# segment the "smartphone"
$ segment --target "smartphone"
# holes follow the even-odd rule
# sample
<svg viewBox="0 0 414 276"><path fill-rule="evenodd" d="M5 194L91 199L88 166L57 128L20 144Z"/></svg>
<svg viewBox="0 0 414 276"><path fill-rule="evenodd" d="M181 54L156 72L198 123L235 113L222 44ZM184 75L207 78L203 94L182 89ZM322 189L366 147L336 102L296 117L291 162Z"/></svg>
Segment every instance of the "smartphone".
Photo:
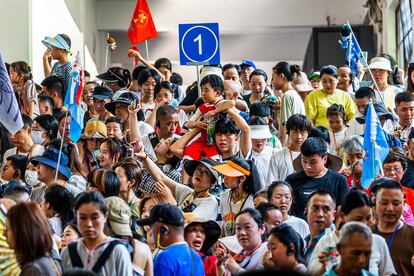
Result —
<svg viewBox="0 0 414 276"><path fill-rule="evenodd" d="M133 148L127 147L126 150L126 157L131 157L131 159L134 155L133 152Z"/></svg>

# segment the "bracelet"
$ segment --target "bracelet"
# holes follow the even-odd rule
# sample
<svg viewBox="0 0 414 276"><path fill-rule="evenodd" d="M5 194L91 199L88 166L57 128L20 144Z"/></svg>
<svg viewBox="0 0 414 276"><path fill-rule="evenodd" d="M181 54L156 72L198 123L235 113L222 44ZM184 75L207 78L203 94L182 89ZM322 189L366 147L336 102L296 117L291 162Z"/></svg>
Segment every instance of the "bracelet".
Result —
<svg viewBox="0 0 414 276"><path fill-rule="evenodd" d="M141 160L143 161L147 159L148 158L148 154L146 153L145 152L145 157L142 159Z"/></svg>

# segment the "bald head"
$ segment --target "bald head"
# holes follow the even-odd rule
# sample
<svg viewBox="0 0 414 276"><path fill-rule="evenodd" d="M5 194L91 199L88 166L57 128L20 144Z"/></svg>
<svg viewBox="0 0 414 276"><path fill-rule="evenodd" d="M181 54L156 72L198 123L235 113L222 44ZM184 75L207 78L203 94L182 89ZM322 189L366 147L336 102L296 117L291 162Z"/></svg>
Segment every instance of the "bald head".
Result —
<svg viewBox="0 0 414 276"><path fill-rule="evenodd" d="M227 100L231 100L236 99L241 92L242 88L240 82L238 82L231 80L224 80L223 85L224 83L224 89L226 97Z"/></svg>

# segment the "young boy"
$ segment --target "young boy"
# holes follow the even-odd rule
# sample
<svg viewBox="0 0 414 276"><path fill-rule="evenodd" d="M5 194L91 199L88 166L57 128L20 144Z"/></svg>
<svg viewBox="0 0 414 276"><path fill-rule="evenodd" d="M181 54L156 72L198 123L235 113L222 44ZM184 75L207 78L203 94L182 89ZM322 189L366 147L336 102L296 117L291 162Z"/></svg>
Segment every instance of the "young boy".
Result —
<svg viewBox="0 0 414 276"><path fill-rule="evenodd" d="M196 127L202 129L201 136L188 146L184 151L184 159L189 159L198 160L202 158L208 158L219 159L217 148L215 144L210 145L207 141L207 136L208 120L213 119L219 113L234 107L235 103L231 100L223 100L223 94L224 88L222 79L219 76L211 74L213 75L208 75L203 78L200 83L201 89L201 97L204 103L198 107L194 115L190 119L187 124L188 128L194 128Z"/></svg>
<svg viewBox="0 0 414 276"><path fill-rule="evenodd" d="M71 41L69 37L65 34L58 34L53 38L49 37L45 37L42 41L47 48L43 56L43 65L45 78L51 75L59 76L63 80L64 86L64 92L66 92L70 78L71 73L72 69L71 64L68 60L68 54L70 53ZM52 59L57 61L52 68Z"/></svg>
<svg viewBox="0 0 414 276"><path fill-rule="evenodd" d="M165 105L169 105L177 108L179 120L179 124L176 134L179 135L181 134L183 126L187 123L188 119L187 115L184 111L177 107L178 103L176 99L174 99L173 88L170 82L166 81L162 81L154 87L154 93L155 105L154 109L148 118L147 117L146 123L152 126L152 127L156 127L156 114L159 107Z"/></svg>

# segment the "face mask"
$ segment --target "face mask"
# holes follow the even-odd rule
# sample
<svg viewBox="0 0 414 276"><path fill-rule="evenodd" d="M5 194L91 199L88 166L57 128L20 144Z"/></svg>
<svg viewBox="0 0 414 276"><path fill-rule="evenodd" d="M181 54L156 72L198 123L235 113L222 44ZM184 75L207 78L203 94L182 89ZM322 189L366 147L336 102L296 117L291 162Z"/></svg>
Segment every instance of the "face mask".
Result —
<svg viewBox="0 0 414 276"><path fill-rule="evenodd" d="M173 99L170 103L170 105L176 108L178 107L179 103L176 99Z"/></svg>
<svg viewBox="0 0 414 276"><path fill-rule="evenodd" d="M42 135L44 131L32 131L31 136L32 139L35 144L41 145L45 140L46 139L42 137Z"/></svg>
<svg viewBox="0 0 414 276"><path fill-rule="evenodd" d="M25 175L25 181L29 186L33 187L38 184L39 184L40 181L38 179L38 172L36 171L26 170Z"/></svg>

